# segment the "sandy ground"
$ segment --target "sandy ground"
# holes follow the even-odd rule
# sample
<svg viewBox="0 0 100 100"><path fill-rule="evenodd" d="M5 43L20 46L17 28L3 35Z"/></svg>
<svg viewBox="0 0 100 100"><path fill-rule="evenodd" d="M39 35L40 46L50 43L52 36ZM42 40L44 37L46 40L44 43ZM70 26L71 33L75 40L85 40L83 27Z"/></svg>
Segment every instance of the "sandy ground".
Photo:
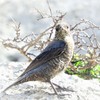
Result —
<svg viewBox="0 0 100 100"><path fill-rule="evenodd" d="M53 82L63 87L63 89L59 89L59 88L55 86L55 87L57 90L59 95L55 95L54 92L51 87L49 83L35 82L29 82L16 86L13 87L7 91L5 92L7 93L2 93L3 90L12 83L13 83L16 78L22 73L29 63L16 63L13 62L9 63L0 63L0 93L0 100L100 100L100 83L99 81L95 79L91 80L84 80L76 76L71 76L64 73L63 72L57 75L52 81Z"/></svg>

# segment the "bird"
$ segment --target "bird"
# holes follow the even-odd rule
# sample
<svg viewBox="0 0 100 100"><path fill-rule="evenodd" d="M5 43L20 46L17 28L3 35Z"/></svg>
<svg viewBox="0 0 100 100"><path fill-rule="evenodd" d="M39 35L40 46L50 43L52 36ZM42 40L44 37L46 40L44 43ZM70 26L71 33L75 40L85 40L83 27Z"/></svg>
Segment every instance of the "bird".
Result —
<svg viewBox="0 0 100 100"><path fill-rule="evenodd" d="M4 90L3 92L7 91L7 90L13 86L21 84L25 82L32 81L37 81L46 82L50 83L51 86L54 91L55 94L58 94L56 88L55 90L54 85L51 81L51 79L55 77L58 73L62 72L67 67L71 60L73 55L74 49L74 42L73 37L71 33L70 28L66 23L60 23L55 26L55 36L54 38L40 54L32 61L22 74L18 77L16 81L5 89Z"/></svg>

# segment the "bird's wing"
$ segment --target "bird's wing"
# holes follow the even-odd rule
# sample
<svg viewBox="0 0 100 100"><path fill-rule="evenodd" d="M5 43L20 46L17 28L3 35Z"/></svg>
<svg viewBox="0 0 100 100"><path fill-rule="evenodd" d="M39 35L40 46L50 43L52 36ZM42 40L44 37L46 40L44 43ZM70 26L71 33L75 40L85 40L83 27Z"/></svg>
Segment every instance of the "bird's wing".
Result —
<svg viewBox="0 0 100 100"><path fill-rule="evenodd" d="M22 76L31 70L33 70L39 66L40 65L48 61L49 60L58 56L62 53L66 44L64 41L60 40L56 40L56 41L51 42L43 51L40 55L35 58L26 69L24 72L23 74L22 72L22 75L20 77Z"/></svg>

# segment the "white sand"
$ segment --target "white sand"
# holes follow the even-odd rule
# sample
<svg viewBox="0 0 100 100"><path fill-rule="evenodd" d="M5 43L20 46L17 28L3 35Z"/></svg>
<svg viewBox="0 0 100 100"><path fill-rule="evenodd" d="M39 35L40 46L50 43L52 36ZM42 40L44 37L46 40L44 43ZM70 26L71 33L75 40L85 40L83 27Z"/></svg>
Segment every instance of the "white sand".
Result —
<svg viewBox="0 0 100 100"><path fill-rule="evenodd" d="M100 85L99 81L94 79L92 80L84 80L76 76L72 76L64 74L65 73L59 73L53 80L52 78L52 82L56 83L65 88L66 88L65 90L57 89L59 88L55 87L57 90L59 95L58 96L54 94L54 92L51 87L50 84L46 83L38 82L29 82L13 87L7 91L6 92L5 94L1 93L0 96L0 100L100 100ZM7 87L9 85L14 82L14 81L22 72L27 67L28 63L15 63L11 62L13 63L6 63L0 64L0 91L1 91Z"/></svg>

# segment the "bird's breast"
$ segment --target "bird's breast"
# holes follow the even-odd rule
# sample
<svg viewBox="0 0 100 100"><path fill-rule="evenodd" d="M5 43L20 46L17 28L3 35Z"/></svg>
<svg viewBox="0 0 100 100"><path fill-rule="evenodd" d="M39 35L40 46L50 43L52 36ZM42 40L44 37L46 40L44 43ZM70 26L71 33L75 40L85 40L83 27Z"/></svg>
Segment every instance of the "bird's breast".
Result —
<svg viewBox="0 0 100 100"><path fill-rule="evenodd" d="M41 79L41 81L45 81L49 78L50 79L54 77L59 73L64 70L64 68L68 66L69 62L70 62L73 55L73 53L74 47L73 42L70 41L66 42L66 44L62 52L57 56L49 60L45 63L40 66L44 66L40 68L42 69L38 69L40 70L39 73L38 77L40 77ZM42 75L42 78L41 77Z"/></svg>

